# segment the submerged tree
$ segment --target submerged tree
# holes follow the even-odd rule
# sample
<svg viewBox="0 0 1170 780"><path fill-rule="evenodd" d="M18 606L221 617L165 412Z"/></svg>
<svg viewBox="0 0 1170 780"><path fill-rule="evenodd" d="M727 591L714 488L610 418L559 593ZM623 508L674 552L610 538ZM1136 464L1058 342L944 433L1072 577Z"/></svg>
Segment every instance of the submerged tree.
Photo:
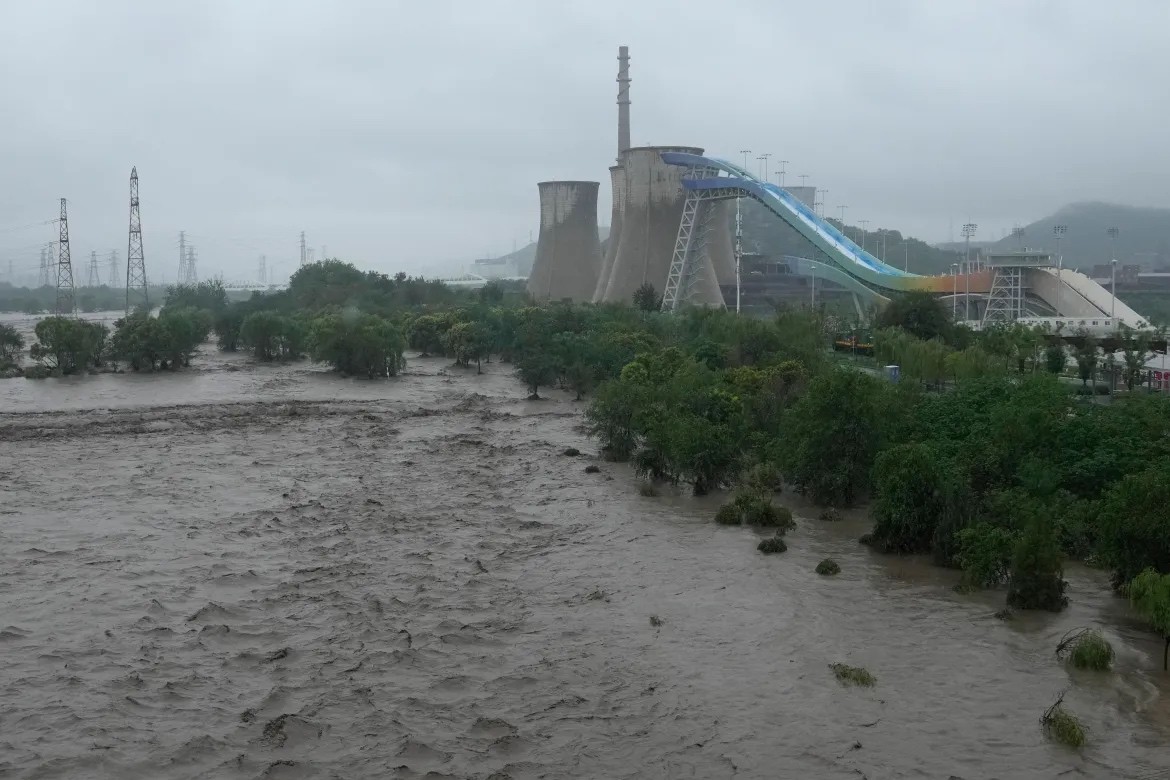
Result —
<svg viewBox="0 0 1170 780"><path fill-rule="evenodd" d="M1160 574L1153 569L1147 569L1131 581L1129 588L1131 602L1135 608L1165 640L1163 656L1163 670L1167 671L1170 660L1170 574Z"/></svg>
<svg viewBox="0 0 1170 780"><path fill-rule="evenodd" d="M1056 612L1064 608L1069 600L1063 595L1067 584L1063 579L1063 570L1059 545L1053 523L1044 510L1035 513L1016 546L1012 560L1007 597L1007 602L1010 607L1021 609L1040 609Z"/></svg>

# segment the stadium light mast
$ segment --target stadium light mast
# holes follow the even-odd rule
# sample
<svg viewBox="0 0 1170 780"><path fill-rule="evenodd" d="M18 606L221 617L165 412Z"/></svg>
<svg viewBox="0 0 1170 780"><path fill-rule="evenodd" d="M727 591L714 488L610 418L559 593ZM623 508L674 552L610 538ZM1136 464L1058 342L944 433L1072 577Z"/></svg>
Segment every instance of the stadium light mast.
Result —
<svg viewBox="0 0 1170 780"><path fill-rule="evenodd" d="M965 240L965 294L964 298L965 304L965 320L970 321L969 293L970 261L970 240L975 235L977 228L977 223L965 223L962 228L962 234Z"/></svg>
<svg viewBox="0 0 1170 780"><path fill-rule="evenodd" d="M743 170L748 171L748 155L750 155L752 150L748 149L742 149L738 152L743 155L744 161Z"/></svg>
<svg viewBox="0 0 1170 780"><path fill-rule="evenodd" d="M1116 267L1117 263L1116 250L1116 240L1119 234L1119 228L1112 226L1107 229L1107 233L1111 240L1111 286L1110 291L1112 296L1111 301L1111 320L1115 320L1110 324L1115 325L1116 282Z"/></svg>
<svg viewBox="0 0 1170 780"><path fill-rule="evenodd" d="M1067 225L1063 224L1056 224L1053 228L1056 243L1058 266L1058 282L1060 279L1062 268L1062 255L1060 249L1062 239L1067 231Z"/></svg>

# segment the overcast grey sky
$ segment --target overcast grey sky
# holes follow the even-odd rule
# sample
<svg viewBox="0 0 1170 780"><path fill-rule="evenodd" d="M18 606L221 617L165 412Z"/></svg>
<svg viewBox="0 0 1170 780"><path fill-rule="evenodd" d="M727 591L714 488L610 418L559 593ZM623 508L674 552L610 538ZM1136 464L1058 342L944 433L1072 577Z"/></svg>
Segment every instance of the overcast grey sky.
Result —
<svg viewBox="0 0 1170 780"><path fill-rule="evenodd" d="M845 203L850 223L862 219L938 241L970 219L980 224L979 238L992 238L1072 201L1093 199L1170 207L1166 41L1170 4L1164 0L874 0L853 2L602 0L583 2L211 0L189 3L118 0L0 0L0 276L9 261L31 273L53 226L20 227L56 217L58 198L69 197L74 267L92 250L126 252L127 182L131 164L140 171L146 265L152 281L175 279L178 230L186 230L200 251L200 274L251 279L260 253L285 276L296 266L298 236L362 267L419 273L509 251L537 228L537 180L600 179L603 219L608 216L608 173L616 147L616 47L631 46L633 144L692 144L733 160L744 147L788 160L789 184L801 173L828 192L829 214Z"/></svg>

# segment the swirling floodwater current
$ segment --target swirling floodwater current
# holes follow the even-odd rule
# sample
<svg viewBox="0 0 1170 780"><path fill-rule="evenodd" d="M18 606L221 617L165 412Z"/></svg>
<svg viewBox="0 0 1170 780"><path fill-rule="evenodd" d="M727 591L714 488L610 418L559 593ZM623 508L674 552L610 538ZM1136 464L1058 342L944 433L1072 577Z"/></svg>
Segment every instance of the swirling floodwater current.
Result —
<svg viewBox="0 0 1170 780"><path fill-rule="evenodd" d="M529 403L507 366L488 364L483 375L412 356L405 376L378 382L346 380L305 365L262 366L206 348L190 369L172 374L0 382L0 776L30 778L1114 778L1165 777L1170 764L1170 677L1160 670L1161 645L1109 590L1105 573L1071 567L1070 606L1064 613L995 618L1004 594L957 595L954 574L920 559L877 556L855 540L867 528L863 509L836 523L817 521L815 509L782 494L799 519L784 555L760 555L754 530L716 526L711 519L723 496L641 495L629 467L601 461L582 427L582 405L559 393ZM1062 633L1082 624L1100 627L1119 652L1115 672L1070 671L1053 654ZM1076 751L1048 741L1037 718L1066 689L1065 704L1088 726L1088 746ZM828 668L837 661L865 667L878 679L874 688L845 688ZM813 566L829 555L842 564L839 577L818 577Z"/></svg>

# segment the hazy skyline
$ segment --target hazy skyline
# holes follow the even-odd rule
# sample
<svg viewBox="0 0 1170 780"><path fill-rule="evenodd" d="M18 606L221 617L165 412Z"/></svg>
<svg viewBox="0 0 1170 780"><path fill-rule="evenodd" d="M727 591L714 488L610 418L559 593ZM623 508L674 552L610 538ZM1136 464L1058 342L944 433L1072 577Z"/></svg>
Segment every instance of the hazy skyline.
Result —
<svg viewBox="0 0 1170 780"><path fill-rule="evenodd" d="M212 2L184 5L107 0L5 5L0 10L0 84L6 108L1 144L6 186L0 192L0 273L35 274L40 245L54 237L52 225L23 226L56 218L59 197L68 197L75 276L81 282L91 249L125 256L129 167L139 167L146 263L151 281L174 281L178 263L177 232L184 229L198 249L201 276L251 279L260 253L279 276L295 269L300 230L310 244L365 268L425 274L525 244L538 222L537 181L554 178L602 181L599 215L609 214L608 172L616 153L616 49L631 46L633 144L691 144L736 161L742 148L771 153L770 170L786 159L789 184L801 174L828 192L826 213L896 229L933 241L944 241L970 219L986 240L1074 201L1099 200L1145 206L1170 207L1166 185L1161 39L1170 27L1170 4L1149 0L1121 2L846 2L796 5L754 0L718 4L596 1L584 6L531 2Z"/></svg>

